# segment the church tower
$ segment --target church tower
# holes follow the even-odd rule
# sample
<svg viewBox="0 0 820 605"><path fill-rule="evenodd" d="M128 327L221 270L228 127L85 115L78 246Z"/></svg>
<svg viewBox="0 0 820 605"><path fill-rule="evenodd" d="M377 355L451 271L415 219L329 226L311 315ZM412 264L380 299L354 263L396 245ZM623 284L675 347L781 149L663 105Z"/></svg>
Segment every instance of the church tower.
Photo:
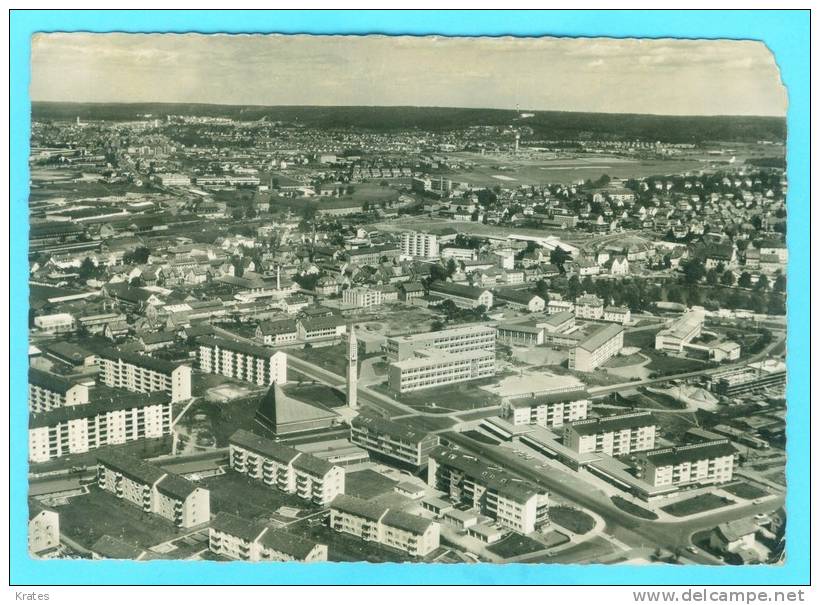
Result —
<svg viewBox="0 0 820 605"><path fill-rule="evenodd" d="M351 324L348 337L348 357L347 380L347 403L349 408L353 409L357 409L358 405L357 400L357 387L358 369L357 365L358 353L358 344L356 339L354 326Z"/></svg>

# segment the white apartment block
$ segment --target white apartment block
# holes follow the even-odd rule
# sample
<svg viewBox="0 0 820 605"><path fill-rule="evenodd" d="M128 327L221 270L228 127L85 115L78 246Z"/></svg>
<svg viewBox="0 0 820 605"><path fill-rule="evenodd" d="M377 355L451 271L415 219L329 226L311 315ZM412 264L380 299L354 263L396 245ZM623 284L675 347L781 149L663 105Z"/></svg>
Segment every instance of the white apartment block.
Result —
<svg viewBox="0 0 820 605"><path fill-rule="evenodd" d="M29 459L33 462L43 462L67 455L84 453L103 446L121 444L144 438L158 438L171 433L171 401L165 393L158 392L145 395L132 395L109 401L101 401L77 406L60 408L45 412L29 415Z"/></svg>
<svg viewBox="0 0 820 605"><path fill-rule="evenodd" d="M229 440L231 468L235 471L262 482L281 491L295 495L320 506L327 506L337 495L345 493L345 472L343 468L311 455L277 443L240 429L233 434Z"/></svg>
<svg viewBox="0 0 820 605"><path fill-rule="evenodd" d="M375 454L380 455L416 468L426 465L430 453L438 444L438 437L434 434L416 430L399 423L362 413L351 420L350 442Z"/></svg>
<svg viewBox="0 0 820 605"><path fill-rule="evenodd" d="M654 449L657 427L654 416L649 412L633 413L581 420L564 425L563 445L581 454L592 453L603 453L613 457Z"/></svg>
<svg viewBox="0 0 820 605"><path fill-rule="evenodd" d="M174 363L160 359L116 349L99 349L94 352L93 362L99 369L98 378L108 386L125 389L132 392L149 393L160 391L168 392L173 402L183 401L191 398L191 369L188 365Z"/></svg>
<svg viewBox="0 0 820 605"><path fill-rule="evenodd" d="M28 378L28 395L29 411L33 413L44 412L63 407L87 404L89 400L89 390L87 385L30 366Z"/></svg>
<svg viewBox="0 0 820 605"><path fill-rule="evenodd" d="M357 308L367 308L383 304L383 292L380 290L362 287L345 289L342 293L342 300L344 304L353 306Z"/></svg>
<svg viewBox="0 0 820 605"><path fill-rule="evenodd" d="M440 525L434 521L400 511L390 509L376 503L345 495L340 495L331 504L330 527L336 531L353 535L364 540L379 543L396 549L417 557L425 556L439 547Z"/></svg>
<svg viewBox="0 0 820 605"><path fill-rule="evenodd" d="M467 325L435 332L420 333L404 336L389 337L386 341L385 346L387 360L398 361L412 357L417 350L436 349L450 353L459 353L484 350L495 352L496 336L496 329L490 326L478 325Z"/></svg>
<svg viewBox="0 0 820 605"><path fill-rule="evenodd" d="M193 482L134 457L112 450L103 452L98 455L97 480L99 487L141 508L144 512L156 514L171 521L178 527L189 528L208 522L210 518L210 493L207 489L199 487Z"/></svg>
<svg viewBox="0 0 820 605"><path fill-rule="evenodd" d="M403 232L401 238L401 249L402 255L418 258L430 259L439 257L439 252L438 239L436 235L417 232Z"/></svg>
<svg viewBox="0 0 820 605"><path fill-rule="evenodd" d="M549 497L547 492L530 482L513 477L503 469L492 466L475 456L446 448L439 448L430 455L428 470L428 484L445 492L452 501L467 504L481 513L490 517L502 526L522 534L529 534L549 524Z"/></svg>
<svg viewBox="0 0 820 605"><path fill-rule="evenodd" d="M74 317L67 313L57 313L59 314L42 315L35 317L33 322L35 327L49 334L59 334L73 332L76 330L76 322Z"/></svg>
<svg viewBox="0 0 820 605"><path fill-rule="evenodd" d="M155 178L160 185L167 187L186 187L191 185L191 181L190 177L184 174L176 173L162 173L155 175Z"/></svg>
<svg viewBox="0 0 820 605"><path fill-rule="evenodd" d="M570 301L560 300L554 300L550 299L547 304L546 311L549 315L559 313L566 312L574 312L575 307L574 303Z"/></svg>
<svg viewBox="0 0 820 605"><path fill-rule="evenodd" d="M567 423L586 419L590 402L588 393L584 390L573 391L507 399L502 402L501 416L511 422L514 426L527 425L539 425L547 428L560 427Z"/></svg>
<svg viewBox="0 0 820 605"><path fill-rule="evenodd" d="M656 487L667 486L680 486L696 484L704 485L732 481L735 457L737 452L727 438L703 443L657 449L643 453L637 458L643 480Z"/></svg>
<svg viewBox="0 0 820 605"><path fill-rule="evenodd" d="M388 386L395 391L402 393L488 377L495 375L495 355L493 351L480 350L457 353L449 353L435 349L418 350L415 357L391 363L388 368Z"/></svg>
<svg viewBox="0 0 820 605"><path fill-rule="evenodd" d="M212 521L209 530L209 550L213 553L230 559L255 562L264 561L284 562L288 561L313 562L327 560L327 545L319 544L273 527L251 522L226 512L219 512Z"/></svg>
<svg viewBox="0 0 820 605"><path fill-rule="evenodd" d="M696 311L691 311L685 313L674 321L667 327L661 330L656 334L655 347L658 350L669 351L678 353L682 352L685 345L695 338L701 335L704 322L704 313Z"/></svg>
<svg viewBox="0 0 820 605"><path fill-rule="evenodd" d="M287 355L283 352L238 341L212 337L203 337L198 339L199 351L199 369L205 373L218 374L263 386L274 384L285 384L287 380Z"/></svg>
<svg viewBox="0 0 820 605"><path fill-rule="evenodd" d="M447 247L440 250L440 255L442 259L449 259L451 258L457 261L469 261L476 260L478 255L477 250L470 248Z"/></svg>
<svg viewBox="0 0 820 605"><path fill-rule="evenodd" d="M574 347L569 350L568 368L582 372L591 372L619 353L623 348L623 326L615 324L609 324L591 334L582 340Z"/></svg>
<svg viewBox="0 0 820 605"><path fill-rule="evenodd" d="M604 307L604 301L600 298L594 295L587 294L577 298L575 302L575 315L577 319L598 320L603 319Z"/></svg>
<svg viewBox="0 0 820 605"><path fill-rule="evenodd" d="M628 324L631 320L631 313L630 308L609 306L604 309L603 321L618 323L622 325Z"/></svg>
<svg viewBox="0 0 820 605"><path fill-rule="evenodd" d="M56 550L60 545L59 513L55 510L45 507L35 499L29 498L28 549L31 556L38 557L43 556L52 551Z"/></svg>

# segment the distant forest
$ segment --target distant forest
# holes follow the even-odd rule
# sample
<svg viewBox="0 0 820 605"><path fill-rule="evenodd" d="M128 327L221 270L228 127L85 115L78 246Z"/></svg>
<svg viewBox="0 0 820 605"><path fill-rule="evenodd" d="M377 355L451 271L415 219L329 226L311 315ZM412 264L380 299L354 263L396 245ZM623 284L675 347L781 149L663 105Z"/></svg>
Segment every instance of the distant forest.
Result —
<svg viewBox="0 0 820 605"><path fill-rule="evenodd" d="M34 102L32 110L34 120L71 120L77 116L86 120L133 120L146 113L161 118L167 115L193 115L230 118L250 121L262 119L322 128L352 128L386 132L417 128L421 130L440 131L477 126L503 126L516 123L530 127L536 140L584 139L641 140L677 143L696 143L704 141L750 141L765 140L783 142L786 136L785 118L745 116L674 116L537 111L530 118L518 120L518 112L511 110L458 108L402 107L251 106L198 104L150 103L111 104Z"/></svg>

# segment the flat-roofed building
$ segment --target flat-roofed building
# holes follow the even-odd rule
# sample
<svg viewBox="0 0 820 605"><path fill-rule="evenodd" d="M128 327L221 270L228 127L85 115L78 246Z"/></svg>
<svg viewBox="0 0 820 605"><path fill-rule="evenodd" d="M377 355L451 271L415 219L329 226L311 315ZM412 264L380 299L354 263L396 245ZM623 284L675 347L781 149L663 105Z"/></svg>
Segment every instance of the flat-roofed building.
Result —
<svg viewBox="0 0 820 605"><path fill-rule="evenodd" d="M765 360L742 367L713 374L710 378L710 387L713 392L728 397L736 397L769 389L780 391L786 387L786 365L780 360Z"/></svg>
<svg viewBox="0 0 820 605"><path fill-rule="evenodd" d="M542 328L546 333L555 334L563 334L568 332L575 327L575 314L571 311L560 311L550 315L544 319L537 322L537 327Z"/></svg>
<svg viewBox="0 0 820 605"><path fill-rule="evenodd" d="M401 236L401 251L403 255L415 258L430 259L439 257L438 235L412 231L412 232L403 232Z"/></svg>
<svg viewBox="0 0 820 605"><path fill-rule="evenodd" d="M89 390L87 385L80 381L44 371L30 366L28 376L28 395L29 411L35 413L43 412L62 407L87 404L89 400Z"/></svg>
<svg viewBox="0 0 820 605"><path fill-rule="evenodd" d="M346 289L342 293L342 303L353 306L357 308L367 308L383 304L384 300L384 296L382 291L374 288L360 287Z"/></svg>
<svg viewBox="0 0 820 605"><path fill-rule="evenodd" d="M43 462L68 455L84 453L103 446L123 444L144 438L157 438L171 434L171 400L165 392L155 392L147 394L131 394L109 399L93 401L89 404L58 408L43 412L29 414L29 459L33 462Z"/></svg>
<svg viewBox="0 0 820 605"><path fill-rule="evenodd" d="M615 324L610 324L600 328L579 341L569 352L568 367L572 369L583 372L591 372L619 353L623 348L623 326Z"/></svg>
<svg viewBox="0 0 820 605"><path fill-rule="evenodd" d="M439 447L431 453L428 468L428 484L446 493L451 500L468 505L505 527L522 534L529 534L549 524L549 497L547 492L533 483L513 476L505 469L493 466L475 456L448 448Z"/></svg>
<svg viewBox="0 0 820 605"><path fill-rule="evenodd" d="M209 550L213 553L230 559L257 562L262 561L292 561L307 562L326 561L328 548L326 544L320 544L280 529L247 520L223 511L217 514L211 522L209 529Z"/></svg>
<svg viewBox="0 0 820 605"><path fill-rule="evenodd" d="M92 361L99 369L98 378L108 386L125 389L133 392L150 393L161 391L167 392L171 397L172 402L184 401L191 398L191 369L188 365L168 361L115 348L94 348Z"/></svg>
<svg viewBox="0 0 820 605"><path fill-rule="evenodd" d="M679 353L683 351L684 345L688 344L693 339L700 336L702 331L704 320L704 313L696 311L691 311L685 313L675 320L667 327L661 330L656 334L655 343L655 348L659 350L675 352Z"/></svg>
<svg viewBox="0 0 820 605"><path fill-rule="evenodd" d="M303 499L320 506L327 506L337 495L345 493L345 472L343 468L311 455L240 429L231 436L229 441L230 457L230 465L232 469L286 493L294 494Z"/></svg>
<svg viewBox="0 0 820 605"><path fill-rule="evenodd" d="M436 435L420 431L409 427L401 423L362 413L351 421L350 441L355 444L371 452L416 468L426 466L430 452L437 446L439 441Z"/></svg>
<svg viewBox="0 0 820 605"><path fill-rule="evenodd" d="M632 413L593 418L572 422L564 425L563 445L579 453L603 453L613 457L654 449L658 422L650 412Z"/></svg>
<svg viewBox="0 0 820 605"><path fill-rule="evenodd" d="M638 463L643 479L653 486L678 486L698 484L703 485L732 481L735 458L738 452L727 438L700 443L656 449L644 452L638 456Z"/></svg>
<svg viewBox="0 0 820 605"><path fill-rule="evenodd" d="M505 399L502 403L501 416L509 421L515 426L535 424L546 427L559 427L569 422L586 419L589 405L589 393L585 390L580 390L542 395L535 395Z"/></svg>
<svg viewBox="0 0 820 605"><path fill-rule="evenodd" d="M178 527L189 528L208 522L210 518L210 492L183 477L170 473L159 467L115 450L108 450L99 452L97 459L97 481L98 487L134 504L145 512L159 515L171 521Z"/></svg>
<svg viewBox="0 0 820 605"><path fill-rule="evenodd" d="M402 393L488 377L495 375L495 355L494 351L479 350L456 353L450 353L436 349L417 350L415 357L391 363L388 368L388 385L392 390Z"/></svg>
<svg viewBox="0 0 820 605"><path fill-rule="evenodd" d="M506 323L497 325L497 341L509 345L530 347L544 344L544 330L531 322L526 323Z"/></svg>
<svg viewBox="0 0 820 605"><path fill-rule="evenodd" d="M330 528L336 531L353 535L367 541L371 541L391 547L417 557L425 556L439 547L440 525L432 520L397 510L391 509L375 502L363 500L352 496L340 495L331 503Z"/></svg>
<svg viewBox="0 0 820 605"><path fill-rule="evenodd" d="M575 312L576 318L591 320L599 320L603 318L604 310L604 300L593 294L584 294L576 299L575 304Z"/></svg>
<svg viewBox="0 0 820 605"><path fill-rule="evenodd" d="M438 331L390 337L385 341L385 352L388 360L395 361L412 358L416 351L430 349L436 349L450 353L460 353L480 350L495 351L496 331L495 327L476 324L471 324Z"/></svg>
<svg viewBox="0 0 820 605"><path fill-rule="evenodd" d="M198 339L198 347L199 369L204 372L221 375L261 385L282 384L287 383L287 356L284 352L239 341L207 336Z"/></svg>
<svg viewBox="0 0 820 605"><path fill-rule="evenodd" d="M464 308L475 308L482 306L486 309L492 308L494 300L493 294L490 290L476 287L439 281L435 281L429 285L428 290L430 295L453 301L458 306Z"/></svg>

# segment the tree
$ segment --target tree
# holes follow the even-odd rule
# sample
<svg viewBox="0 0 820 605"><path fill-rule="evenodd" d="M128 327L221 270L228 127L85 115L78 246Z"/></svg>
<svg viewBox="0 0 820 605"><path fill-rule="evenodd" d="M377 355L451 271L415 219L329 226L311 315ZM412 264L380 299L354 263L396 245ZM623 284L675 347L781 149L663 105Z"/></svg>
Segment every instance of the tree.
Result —
<svg viewBox="0 0 820 605"><path fill-rule="evenodd" d="M741 273L738 282L738 286L742 288L747 288L751 287L751 274L745 271Z"/></svg>
<svg viewBox="0 0 820 605"><path fill-rule="evenodd" d="M439 319L436 319L431 322L431 331L434 332L443 330L445 326L445 323Z"/></svg>
<svg viewBox="0 0 820 605"><path fill-rule="evenodd" d="M773 283L773 288L774 292L781 293L785 293L787 284L786 276L782 274L778 274Z"/></svg>
<svg viewBox="0 0 820 605"><path fill-rule="evenodd" d="M550 263L558 267L562 274L565 273L564 267L564 263L570 261L572 257L570 252L565 250L559 246L556 246L550 253Z"/></svg>
<svg viewBox="0 0 820 605"><path fill-rule="evenodd" d="M432 264L430 267L430 281L445 281L447 277L446 269L438 264Z"/></svg>
<svg viewBox="0 0 820 605"><path fill-rule="evenodd" d="M244 216L244 211L240 206L239 208L238 206L233 209L232 214L232 218L236 221L242 220Z"/></svg>
<svg viewBox="0 0 820 605"><path fill-rule="evenodd" d="M457 271L457 265L454 259L450 258L447 262L446 268L447 276L450 277Z"/></svg>
<svg viewBox="0 0 820 605"><path fill-rule="evenodd" d="M754 287L755 291L762 291L767 289L769 285L769 281L766 275L761 274L758 279Z"/></svg>
<svg viewBox="0 0 820 605"><path fill-rule="evenodd" d="M535 293L540 297L547 303L549 302L549 289L547 284L545 280L540 279L536 282L536 286Z"/></svg>
<svg viewBox="0 0 820 605"><path fill-rule="evenodd" d="M698 259L692 259L683 265L684 277L687 284L696 284L703 278L706 272L703 262Z"/></svg>
<svg viewBox="0 0 820 605"><path fill-rule="evenodd" d="M735 282L735 277L733 271L725 271L721 276L720 283L725 286L733 286Z"/></svg>
<svg viewBox="0 0 820 605"><path fill-rule="evenodd" d="M150 250L144 246L140 246L131 251L124 253L123 258L124 264L146 264L150 256Z"/></svg>
<svg viewBox="0 0 820 605"><path fill-rule="evenodd" d="M707 284L711 286L715 286L718 282L718 272L714 269L709 269L706 273L706 280Z"/></svg>
<svg viewBox="0 0 820 605"><path fill-rule="evenodd" d="M94 276L97 272L97 266L94 262L90 257L83 258L83 260L79 269L79 277L83 280L89 279Z"/></svg>

